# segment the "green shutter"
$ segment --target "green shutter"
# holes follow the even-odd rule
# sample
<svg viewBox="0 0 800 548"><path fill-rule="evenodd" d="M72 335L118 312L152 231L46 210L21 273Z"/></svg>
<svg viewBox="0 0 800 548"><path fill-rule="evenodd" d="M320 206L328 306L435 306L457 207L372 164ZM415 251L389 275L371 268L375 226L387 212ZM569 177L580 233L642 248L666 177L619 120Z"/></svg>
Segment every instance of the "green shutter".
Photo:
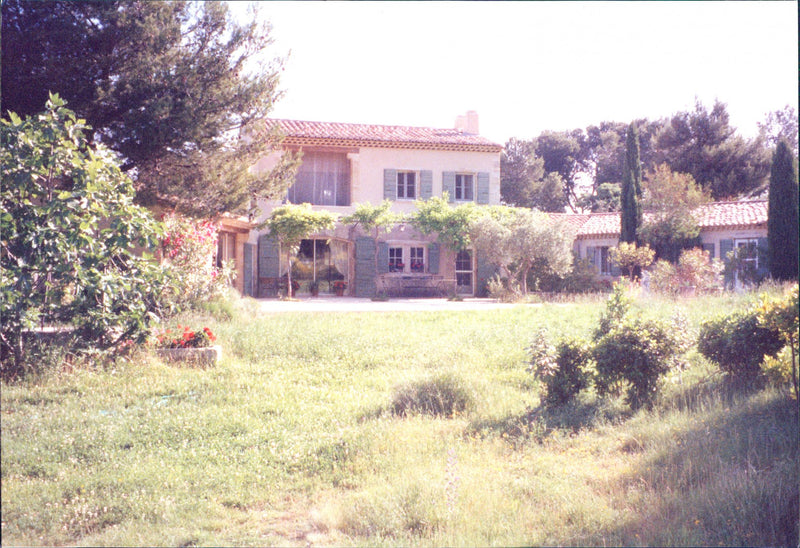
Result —
<svg viewBox="0 0 800 548"><path fill-rule="evenodd" d="M425 200L430 199L432 196L433 174L431 170L425 170L420 172L420 199Z"/></svg>
<svg viewBox="0 0 800 548"><path fill-rule="evenodd" d="M720 241L720 257L727 267L730 261L728 255L728 254L734 250L734 243L733 239L724 239ZM732 269L726 268L724 274L724 282L726 286L733 284L734 276Z"/></svg>
<svg viewBox="0 0 800 548"><path fill-rule="evenodd" d="M384 169L384 199L396 200L397 195L397 169Z"/></svg>
<svg viewBox="0 0 800 548"><path fill-rule="evenodd" d="M267 234L261 234L258 239L258 279L254 284L254 291L260 297L277 295L278 284L274 280L280 277L280 251L279 244L271 237Z"/></svg>
<svg viewBox="0 0 800 548"><path fill-rule="evenodd" d="M490 177L488 172L479 172L477 175L477 203L482 204L489 204L490 200Z"/></svg>
<svg viewBox="0 0 800 548"><path fill-rule="evenodd" d="M448 201L452 203L455 201L455 186L456 172L443 172L443 180L442 187L443 193L447 192L449 196Z"/></svg>
<svg viewBox="0 0 800 548"><path fill-rule="evenodd" d="M703 243L702 245L702 249L707 252L708 252L710 260L715 258L715 245L712 243Z"/></svg>
<svg viewBox="0 0 800 548"><path fill-rule="evenodd" d="M760 278L764 278L769 275L768 252L768 238L764 237L765 238L758 238L757 242L757 246L758 268L757 273Z"/></svg>
<svg viewBox="0 0 800 548"><path fill-rule="evenodd" d="M358 237L355 242L356 255L354 276L355 286L353 294L358 297L370 297L374 296L376 291L375 280L375 267L374 258L375 242L372 238L366 237Z"/></svg>
<svg viewBox="0 0 800 548"><path fill-rule="evenodd" d="M277 242L267 234L262 234L258 239L258 277L280 277L280 267L279 246Z"/></svg>
<svg viewBox="0 0 800 548"><path fill-rule="evenodd" d="M586 258L592 266L594 266L598 274L600 270L599 266L596 260L596 252L597 248L593 246L586 246Z"/></svg>
<svg viewBox="0 0 800 548"><path fill-rule="evenodd" d="M384 242L378 242L378 273L381 274L388 273L389 269L389 247L388 243Z"/></svg>
<svg viewBox="0 0 800 548"><path fill-rule="evenodd" d="M440 246L436 241L428 245L428 272L432 274L438 274L439 272Z"/></svg>
<svg viewBox="0 0 800 548"><path fill-rule="evenodd" d="M243 248L243 264L244 269L243 276L243 292L245 296L255 296L253 280L253 264L255 245L248 243L244 243Z"/></svg>

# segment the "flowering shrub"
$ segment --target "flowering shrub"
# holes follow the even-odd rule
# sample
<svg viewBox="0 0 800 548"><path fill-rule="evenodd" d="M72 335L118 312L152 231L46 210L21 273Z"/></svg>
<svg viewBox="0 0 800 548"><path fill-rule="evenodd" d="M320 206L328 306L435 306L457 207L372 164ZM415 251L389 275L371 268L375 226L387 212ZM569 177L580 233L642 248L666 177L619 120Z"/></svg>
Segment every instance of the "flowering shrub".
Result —
<svg viewBox="0 0 800 548"><path fill-rule="evenodd" d="M160 348L202 348L210 346L216 341L216 337L208 327L205 327L201 330L192 331L188 326L180 326L179 324L178 328L183 329L182 333L176 336L168 329L156 336L156 346Z"/></svg>
<svg viewBox="0 0 800 548"><path fill-rule="evenodd" d="M219 226L209 221L196 221L171 213L164 216L165 231L161 244L163 256L166 262L166 268L172 272L176 286L176 296L182 303L193 304L206 301L221 294L230 284L235 274L232 264L226 263L219 269L215 263L215 256L217 249L217 237Z"/></svg>
<svg viewBox="0 0 800 548"><path fill-rule="evenodd" d="M343 290L347 288L347 284L345 281L341 280L337 280L333 282L333 288L339 290Z"/></svg>
<svg viewBox="0 0 800 548"><path fill-rule="evenodd" d="M699 248L682 251L677 266L662 260L657 261L651 270L650 284L654 291L666 294L677 295L683 292L707 293L720 289L722 285L721 273L723 266L719 260L711 259L709 253Z"/></svg>

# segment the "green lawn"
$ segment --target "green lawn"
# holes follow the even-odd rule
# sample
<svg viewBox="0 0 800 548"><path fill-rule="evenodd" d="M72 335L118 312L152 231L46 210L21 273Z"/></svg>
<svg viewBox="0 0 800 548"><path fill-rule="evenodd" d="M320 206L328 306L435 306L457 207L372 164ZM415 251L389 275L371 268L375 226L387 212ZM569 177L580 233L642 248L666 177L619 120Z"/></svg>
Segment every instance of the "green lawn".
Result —
<svg viewBox="0 0 800 548"><path fill-rule="evenodd" d="M232 322L193 318L191 326L208 325L217 333L226 355L217 367L205 370L168 366L143 352L102 371L84 368L2 386L2 537L4 545L424 545L798 545L798 419L788 391L770 388L745 393L726 390L714 368L694 353L690 369L665 378L663 394L653 410L633 413L619 401L599 401L588 393L567 408L549 412L539 407L538 384L527 370L526 347L535 329L545 327L554 335L589 336L604 304L596 298L573 303L520 306L511 309L461 312L239 315ZM412 413L400 418L391 412L397 389L444 378L465 392L475 405L452 418ZM747 297L722 296L680 302L694 326L714 312L737 306ZM644 314L668 317L679 303L644 299L635 305Z"/></svg>

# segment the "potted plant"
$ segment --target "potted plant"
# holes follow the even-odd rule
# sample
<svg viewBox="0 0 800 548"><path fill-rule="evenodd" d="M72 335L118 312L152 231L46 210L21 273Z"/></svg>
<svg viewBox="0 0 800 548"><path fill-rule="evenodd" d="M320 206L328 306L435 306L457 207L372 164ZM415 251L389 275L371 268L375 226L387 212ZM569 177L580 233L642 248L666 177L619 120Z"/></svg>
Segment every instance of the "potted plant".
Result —
<svg viewBox="0 0 800 548"><path fill-rule="evenodd" d="M316 280L314 280L309 283L309 290L311 294L313 297L317 297L319 294L319 282Z"/></svg>
<svg viewBox="0 0 800 548"><path fill-rule="evenodd" d="M182 331L175 335L169 328L155 337L156 354L168 361L179 361L195 363L203 366L216 364L221 356L221 347L213 344L217 338L209 328L205 327L201 330L193 330L187 326L178 326Z"/></svg>
<svg viewBox="0 0 800 548"><path fill-rule="evenodd" d="M340 297L344 295L344 291L345 291L347 287L347 283L343 280L338 280L333 282L333 287L336 295Z"/></svg>

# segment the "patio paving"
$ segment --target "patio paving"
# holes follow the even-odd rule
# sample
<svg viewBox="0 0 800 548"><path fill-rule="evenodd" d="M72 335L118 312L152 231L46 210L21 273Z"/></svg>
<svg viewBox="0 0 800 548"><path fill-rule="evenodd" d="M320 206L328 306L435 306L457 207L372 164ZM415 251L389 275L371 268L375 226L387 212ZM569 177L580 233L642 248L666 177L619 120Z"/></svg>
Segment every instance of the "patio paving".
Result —
<svg viewBox="0 0 800 548"><path fill-rule="evenodd" d="M367 298L325 296L313 297L300 295L295 301L284 301L276 299L258 299L263 313L308 312L366 312L383 311L387 312L406 311L470 310L483 310L503 308L508 308L519 305L497 302L493 299L477 298L466 298L462 301L450 301L444 298L421 298L415 299L393 298L387 301L373 301Z"/></svg>

